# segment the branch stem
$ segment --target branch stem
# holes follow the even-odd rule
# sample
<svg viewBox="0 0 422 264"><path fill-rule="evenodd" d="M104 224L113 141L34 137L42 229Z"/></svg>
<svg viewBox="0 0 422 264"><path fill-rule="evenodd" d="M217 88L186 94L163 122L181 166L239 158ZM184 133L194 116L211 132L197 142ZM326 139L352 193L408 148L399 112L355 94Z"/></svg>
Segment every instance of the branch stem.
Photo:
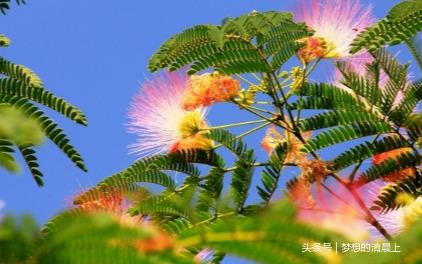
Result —
<svg viewBox="0 0 422 264"><path fill-rule="evenodd" d="M215 126L207 128L201 129L203 130L207 130L222 129L234 127L247 125L260 123L265 122L267 122L267 120L263 120L262 119L258 120L248 121L243 122L227 124L225 125Z"/></svg>

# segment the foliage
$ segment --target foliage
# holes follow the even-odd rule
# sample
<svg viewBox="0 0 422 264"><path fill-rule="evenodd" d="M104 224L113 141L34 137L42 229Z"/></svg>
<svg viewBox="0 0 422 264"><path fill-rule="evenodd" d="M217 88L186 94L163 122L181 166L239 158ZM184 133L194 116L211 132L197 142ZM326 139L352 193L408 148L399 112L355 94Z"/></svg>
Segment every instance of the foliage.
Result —
<svg viewBox="0 0 422 264"><path fill-rule="evenodd" d="M177 34L165 42L151 58L148 66L151 71L166 69L172 71L186 67L188 74L194 74L210 68L222 74L233 75L246 82L245 93L261 93L268 98L272 108L261 108L253 99L245 105L241 98L232 98L231 102L262 119L263 124L237 136L223 128L231 128L231 124L209 129L205 136L216 143L212 150L195 149L141 159L128 168L107 178L77 198L77 203L99 191L110 192L123 190L128 186L150 182L163 186L163 190L137 202L129 211L133 216L145 215L181 240L190 255L204 247L215 250L215 263L226 254L234 254L264 263L275 262L281 259L287 263L323 263L330 261L318 255L305 255L300 252L301 242L327 239L318 236L318 232L296 222L288 205L281 214L272 202L285 166L297 166L302 172L289 181L289 190L303 178L309 185L323 182L331 176L349 189L355 185L365 185L374 181L386 181L391 176L409 168L415 172L383 189L370 209L365 210L367 219L375 219L372 212L384 213L405 206L397 202L397 196L404 192L415 198L420 196L421 176L419 170L421 158L417 143L420 138L420 114L414 110L421 100L420 81L408 81L409 64L402 64L385 49L379 49L383 44L410 40L419 29L416 7L402 13L402 8L409 8L408 3L395 7L387 18L360 35L354 42L354 53L363 47L369 47L373 60L364 66L365 72L357 72L345 62L339 62L336 66L342 78L335 84L309 82L307 77L319 62L299 68L294 68L289 72L282 71L285 62L291 59L303 45L302 39L312 35L312 31L302 24L294 23L290 14L274 12L254 12L234 18L227 18L219 25L198 25ZM266 161L258 161L253 150L248 148L242 138L269 124L284 130L285 134L274 147ZM261 179L262 186L256 186L262 202L258 204L248 202L253 176L258 167L263 167ZM321 152L344 143L353 144L350 148L328 160L322 159ZM364 162L403 149L410 151L367 166L363 172L358 172ZM233 162L229 166L219 153L222 147L233 154ZM179 186L171 180L170 171L184 174L184 181ZM252 231L245 236L250 242L241 241L246 230L251 231L260 227L257 238ZM229 190L225 192L223 182L227 176L231 177ZM311 165L320 162L324 168L318 171ZM256 84L247 80L251 75L260 81ZM398 34L398 30L406 26L408 31ZM398 103L396 99L400 92L404 98ZM377 29L389 26L387 33ZM382 234L389 238L388 232L378 229ZM305 136L311 131L315 132L313 137ZM265 231L273 227L268 238ZM292 232L278 236L278 232ZM300 232L301 241L295 240Z"/></svg>
<svg viewBox="0 0 422 264"><path fill-rule="evenodd" d="M0 242L4 250L0 251L2 255L2 263L12 263L28 260L28 263L131 263L136 261L144 263L193 263L192 256L193 248L206 248L220 253L220 249L229 254L264 263L276 263L281 259L286 263L332 263L333 256L321 254L302 253L303 244L322 241L326 243L347 243L346 239L336 234L314 227L299 223L294 220L295 212L294 208L290 203L282 202L263 212L257 217L230 217L207 226L205 224L192 225L175 236L166 233L162 233L149 223L143 223L136 225L126 222L116 216L99 212L91 213L67 214L55 221L55 228L48 231L41 236L35 232L34 223L28 218L23 218L21 226L16 226L12 217L8 216L1 224ZM417 254L420 243L421 226L419 221L412 228L395 239L392 243L396 243L401 246L400 258L406 259L407 263L416 263L420 259ZM395 263L398 255L390 253L379 254L373 253L362 254L356 253L345 253L336 256L336 261L347 263L357 263L365 260L378 263ZM29 250L21 251L22 246ZM29 260L27 258L30 252L32 256Z"/></svg>
<svg viewBox="0 0 422 264"><path fill-rule="evenodd" d="M395 45L409 40L422 30L422 3L418 0L406 0L393 7L386 17L366 30L357 37L352 45L354 47L351 52L355 53L363 48L366 48L371 51L374 51L386 44L391 45Z"/></svg>
<svg viewBox="0 0 422 264"><path fill-rule="evenodd" d="M407 0L394 7L386 17L359 35L352 44L352 52L368 49L371 60L360 66L361 70L346 61L337 62L338 80L332 83L314 83L310 75L324 57L309 61L301 56L303 50L321 42L305 24L294 22L291 14L272 11L260 13L255 11L235 18L226 18L218 25L197 25L175 35L165 42L151 58L148 65L151 71L186 69L188 75L213 70L241 81L242 89L234 96L224 101L252 114L260 120L215 126L185 128L191 133L212 142L211 147L172 148L166 153L141 158L128 167L106 178L74 199L74 207L54 217L43 229L42 236L34 242L29 263L196 263L220 263L226 255L234 255L263 263L345 263L356 261L371 262L373 257L354 254L318 254L301 252L305 243L336 243L349 242L345 235L322 229L319 217L311 218L310 224L298 220L305 209L340 215L348 212L319 208L317 202L326 191L328 204L344 203L353 208L354 220L364 221L386 239L407 246L400 256L414 263L422 259L417 250L420 245L421 223L416 221L413 228L394 238L381 221L383 214L402 209L421 197L422 176L421 171L421 81L408 78L410 63L402 64L383 46L406 42L417 63L421 61L420 47L414 36L422 30L420 1ZM80 124L86 124L86 118L78 109L44 89L39 77L25 67L0 59L0 71L4 76L0 81L0 102L37 121L42 132L61 148L78 167L85 169L82 159L56 124L42 113L33 102L47 106ZM0 147L3 166L14 170L12 151L16 144L39 183L41 176L31 144L22 144L9 136L1 136ZM268 156L262 161L246 143L245 137L265 127L269 128L263 140ZM360 188L375 182L384 185L370 205ZM286 195L293 203L276 196L284 176L287 181ZM259 124L241 134L233 134L230 128ZM288 69L288 62L293 61L297 54L301 66ZM260 185L253 186L255 172L261 172ZM257 190L260 202L249 199L252 190ZM212 255L207 259L198 259L204 251ZM343 151L334 151L340 144L348 147ZM391 263L390 256L382 255L383 262ZM331 181L340 187L330 188ZM176 173L182 182L173 179ZM182 141L190 137L181 134ZM286 173L287 166L295 169ZM4 36L2 44L8 44Z"/></svg>
<svg viewBox="0 0 422 264"><path fill-rule="evenodd" d="M43 112L36 104L45 106L61 114L79 124L83 125L87 125L87 120L83 113L76 107L45 89L41 80L33 71L26 67L9 61L4 58L0 57L0 72L3 76L0 80L0 105L9 109L9 113L0 119L2 129L6 127L13 130L6 134L4 130L0 131L0 138L8 147L2 148L0 164L10 171L16 171L18 167L12 154L14 145L21 152L32 175L39 186L43 185L42 177L43 175L39 167L33 146L41 143L40 134L47 137L77 166L86 172L87 169L81 156L71 144L67 136L54 120L46 116ZM13 128L15 123L20 123L23 119L29 119L24 122L32 124L30 128L24 129L17 127ZM7 46L10 41L3 35L2 40L3 46ZM25 132L33 138L17 138L15 138ZM11 111L19 111L12 115ZM15 119L18 114L20 119Z"/></svg>
<svg viewBox="0 0 422 264"><path fill-rule="evenodd" d="M27 260L31 253L32 249L40 238L40 236L37 225L31 216L25 215L19 218L17 218L11 215L7 215L1 219L0 228L0 257L1 263L20 263L23 261Z"/></svg>
<svg viewBox="0 0 422 264"><path fill-rule="evenodd" d="M307 36L311 33L303 24L293 23L291 13L267 12L261 13L253 12L236 18L225 18L220 26L210 25L200 25L186 30L167 40L152 57L149 63L149 69L154 72L160 68L166 68L170 70L175 70L191 63L188 73L192 74L210 67L221 73L228 74L256 72L264 72L278 69L285 62L294 55L300 46L295 41ZM272 58L271 62L266 60Z"/></svg>
<svg viewBox="0 0 422 264"><path fill-rule="evenodd" d="M9 9L10 9L10 0L0 0L0 11L4 16ZM27 4L26 3L26 1L24 0L15 0L15 2L19 5Z"/></svg>

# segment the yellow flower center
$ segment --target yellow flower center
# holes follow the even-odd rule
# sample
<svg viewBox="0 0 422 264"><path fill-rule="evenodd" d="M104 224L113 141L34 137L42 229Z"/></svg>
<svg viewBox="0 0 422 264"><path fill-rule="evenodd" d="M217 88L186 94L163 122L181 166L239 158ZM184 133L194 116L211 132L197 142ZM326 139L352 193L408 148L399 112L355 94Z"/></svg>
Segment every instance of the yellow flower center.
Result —
<svg viewBox="0 0 422 264"><path fill-rule="evenodd" d="M338 52L334 43L330 41L326 40L325 41L325 53L323 57L326 58L340 58L341 56L339 52Z"/></svg>
<svg viewBox="0 0 422 264"><path fill-rule="evenodd" d="M179 125L179 131L181 138L185 138L197 134L202 129L207 127L201 116L200 112L196 111L191 111L193 112L187 112L181 121Z"/></svg>
<svg viewBox="0 0 422 264"><path fill-rule="evenodd" d="M213 141L203 136L209 132L205 129L208 127L202 118L201 113L197 111L190 111L192 112L187 112L181 121L178 128L180 136L180 140L171 148L170 152L181 150L194 149L203 149L208 150L213 147Z"/></svg>

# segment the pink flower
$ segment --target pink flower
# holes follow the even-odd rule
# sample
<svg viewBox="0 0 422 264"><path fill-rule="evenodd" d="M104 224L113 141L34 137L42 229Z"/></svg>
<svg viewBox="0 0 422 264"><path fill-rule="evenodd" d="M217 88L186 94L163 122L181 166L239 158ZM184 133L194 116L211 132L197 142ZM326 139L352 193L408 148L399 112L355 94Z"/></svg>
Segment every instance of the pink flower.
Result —
<svg viewBox="0 0 422 264"><path fill-rule="evenodd" d="M302 189L300 197L290 195L299 210L298 219L304 222L338 232L355 241L380 240L384 239L377 229L364 220L365 214L360 207L350 192L343 186L335 182L327 184L330 189L336 194L335 196L325 189L316 193L315 190L307 194ZM405 206L396 210L392 210L386 213L381 213L377 211L372 211L373 215L378 221L387 231L391 235L397 235L422 216L422 199L407 198ZM379 180L360 187L355 187L355 191L361 198L367 208L371 208L378 195L382 192L385 186L387 186L385 182ZM294 186L293 190L297 190L302 182L298 181L299 186Z"/></svg>
<svg viewBox="0 0 422 264"><path fill-rule="evenodd" d="M363 8L358 0L301 0L301 3L297 11L295 12L296 20L303 22L315 31L315 34L307 40L307 44L304 49L307 56L306 60L318 58L343 58L353 56L350 53L350 45L357 35L367 27L371 25L374 21L372 14L372 7L367 7ZM315 46L321 46L324 50L323 55L320 48ZM315 51L315 54L311 54Z"/></svg>
<svg viewBox="0 0 422 264"><path fill-rule="evenodd" d="M295 198L294 201L299 210L298 215L299 220L316 226L325 228L342 234L351 240L356 241L362 241L367 240L369 236L368 227L366 223L363 219L362 213L350 192L343 186L337 183L332 183L327 186L337 194L334 197L331 193L324 189L314 190L306 196L306 199L299 199ZM310 195L313 197L308 197Z"/></svg>
<svg viewBox="0 0 422 264"><path fill-rule="evenodd" d="M212 142L208 139L202 136L204 132L199 132L207 126L204 120L206 113L206 108L200 107L193 111L187 111L183 109L184 96L187 88L187 76L176 73L166 73L143 84L139 92L132 101L129 113L130 122L128 131L137 134L138 138L136 143L130 146L132 152L138 153L142 156L176 151L181 149L196 148L206 149L212 147Z"/></svg>

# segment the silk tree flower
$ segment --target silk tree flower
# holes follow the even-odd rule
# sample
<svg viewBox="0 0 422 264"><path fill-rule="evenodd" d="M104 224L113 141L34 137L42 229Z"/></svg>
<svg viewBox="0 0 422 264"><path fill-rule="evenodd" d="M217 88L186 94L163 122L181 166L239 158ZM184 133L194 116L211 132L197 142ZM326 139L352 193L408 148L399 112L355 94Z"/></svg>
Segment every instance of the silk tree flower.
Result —
<svg viewBox="0 0 422 264"><path fill-rule="evenodd" d="M348 190L343 186L337 183L328 183L328 188L335 191L336 197L326 190L317 193L308 191L301 181L298 181L296 186L289 191L293 194L290 197L298 209L298 220L313 225L325 228L342 234L354 241L380 241L385 239L374 226L371 225L364 220L365 216L356 201ZM398 209L383 213L376 211L372 211L373 215L389 234L393 236L397 235L403 231L416 221L422 217L422 198L416 198L403 194L398 196L399 202L405 205ZM366 185L353 187L355 192L360 195L366 207L370 208L379 195L388 184L380 180L377 180Z"/></svg>
<svg viewBox="0 0 422 264"><path fill-rule="evenodd" d="M172 250L174 246L174 238L169 234L161 230L151 221L150 221L142 215L137 215L133 216L128 213L128 209L132 206L132 202L123 195L117 192L115 193L98 193L97 197L85 200L78 205L79 212L88 214L93 213L105 213L116 218L121 225L135 227L139 227L151 234L147 239L137 240L133 242L133 246L137 251L146 253L157 252ZM115 243L117 247L120 245L119 241L110 241Z"/></svg>
<svg viewBox="0 0 422 264"><path fill-rule="evenodd" d="M207 248L205 248L195 255L194 260L195 263L207 263L211 261L214 253L213 251Z"/></svg>
<svg viewBox="0 0 422 264"><path fill-rule="evenodd" d="M396 210L391 211L385 214L378 215L378 221L388 230L391 235L397 235L405 230L410 227L413 223L422 218L422 197L415 198L411 197L405 199L407 200L404 206Z"/></svg>
<svg viewBox="0 0 422 264"><path fill-rule="evenodd" d="M415 198L409 194L403 192L398 194L396 198L396 203L401 204L400 208L383 213L373 213L378 221L387 231L390 235L395 236L409 228L413 223L422 218L422 197ZM378 195L388 189L387 187L391 185L381 181L378 181L371 183L368 189L365 203L371 205L377 198ZM372 225L367 224L370 232L372 240L385 240Z"/></svg>
<svg viewBox="0 0 422 264"><path fill-rule="evenodd" d="M203 149L208 149L212 147L212 141L204 137L206 131L207 125L205 121L206 111L205 107L199 107L192 111L188 111L183 108L183 104L188 85L188 81L187 77L179 73L166 73L143 84L139 92L132 101L129 113L130 122L129 125L129 131L138 135L137 143L130 145L131 152L140 154L142 156L173 152L180 150L196 148Z"/></svg>
<svg viewBox="0 0 422 264"><path fill-rule="evenodd" d="M132 202L128 199L122 194L117 192L113 193L103 193L99 192L95 197L90 197L87 199L81 200L76 203L78 212L85 213L96 213L101 212L109 214L116 217L122 224L133 225L137 225L144 222L145 218L144 216L140 215L133 216L128 213L128 209L132 206Z"/></svg>
<svg viewBox="0 0 422 264"><path fill-rule="evenodd" d="M315 31L314 35L304 40L306 45L299 51L299 55L306 63L313 59L324 58L331 58L338 59L351 57L350 50L350 45L359 33L374 22L372 14L372 7L367 7L363 8L358 0L301 0L301 3L295 15L297 21L303 22Z"/></svg>
<svg viewBox="0 0 422 264"><path fill-rule="evenodd" d="M287 156L285 159L285 163L299 163L306 158L307 154L301 151L304 146L304 144L291 133L285 130L283 134L279 132L273 124L267 130L265 135L261 142L261 145L265 151L269 154L271 154L279 144L287 142L289 148ZM307 141L311 136L311 130L306 132L302 133L302 137Z"/></svg>
<svg viewBox="0 0 422 264"><path fill-rule="evenodd" d="M279 144L281 144L287 141L283 135L279 132L277 130L274 125L271 125L267 130L265 135L261 142L261 145L265 151L269 154L271 154Z"/></svg>
<svg viewBox="0 0 422 264"><path fill-rule="evenodd" d="M369 233L367 224L362 218L362 214L354 199L348 190L344 187L336 183L328 184L331 189L335 191L337 198L324 189L317 192L308 190L304 194L297 193L293 196L291 198L298 209L298 220L303 222L330 230L341 234L353 241L366 241L369 237ZM303 181L298 181L299 186L295 186L292 190L297 192L301 191ZM341 197L341 201L338 197Z"/></svg>
<svg viewBox="0 0 422 264"><path fill-rule="evenodd" d="M194 75L190 77L188 83L188 87L185 92L183 100L183 108L186 110L194 110L203 107L209 106L216 102L222 102L227 101L238 94L240 86L240 82L230 77L231 76L222 75L216 72L212 73L207 73L200 75Z"/></svg>

